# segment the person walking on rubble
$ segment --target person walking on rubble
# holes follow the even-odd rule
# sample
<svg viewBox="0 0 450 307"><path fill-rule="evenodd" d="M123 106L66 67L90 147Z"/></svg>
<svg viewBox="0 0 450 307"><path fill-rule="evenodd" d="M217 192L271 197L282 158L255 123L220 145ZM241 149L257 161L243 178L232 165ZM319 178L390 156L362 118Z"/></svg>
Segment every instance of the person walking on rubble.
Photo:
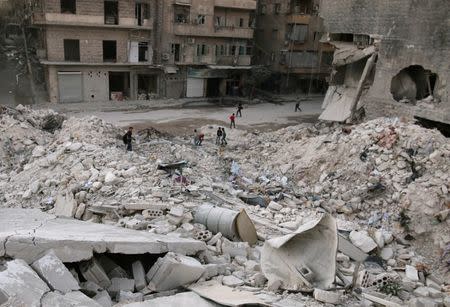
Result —
<svg viewBox="0 0 450 307"><path fill-rule="evenodd" d="M237 110L236 117L242 117L242 112L243 108L242 103L239 103L238 108L237 106Z"/></svg>
<svg viewBox="0 0 450 307"><path fill-rule="evenodd" d="M128 131L127 131L123 137L123 142L124 142L126 146L126 150L131 152L132 150L132 142L133 136L132 138L133 127L129 127Z"/></svg>
<svg viewBox="0 0 450 307"><path fill-rule="evenodd" d="M296 113L298 109L301 113L302 111L300 107L300 101L298 101L295 105L295 111Z"/></svg>
<svg viewBox="0 0 450 307"><path fill-rule="evenodd" d="M225 130L226 129L222 127L221 129L222 129L221 145L227 145L226 136L227 136Z"/></svg>
<svg viewBox="0 0 450 307"><path fill-rule="evenodd" d="M232 127L236 128L235 120L236 118L235 113L234 113L229 117L230 121L230 129L234 128Z"/></svg>
<svg viewBox="0 0 450 307"><path fill-rule="evenodd" d="M222 131L220 126L217 131L216 144L216 145L220 145L221 144L222 136Z"/></svg>

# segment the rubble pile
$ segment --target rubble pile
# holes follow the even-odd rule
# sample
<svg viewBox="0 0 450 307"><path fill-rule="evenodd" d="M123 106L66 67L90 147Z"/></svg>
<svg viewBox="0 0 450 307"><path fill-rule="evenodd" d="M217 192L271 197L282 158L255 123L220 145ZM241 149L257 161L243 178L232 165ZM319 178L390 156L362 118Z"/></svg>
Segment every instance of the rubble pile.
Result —
<svg viewBox="0 0 450 307"><path fill-rule="evenodd" d="M239 305L254 304L279 306L337 304L352 306L378 304L388 306L449 306L450 202L450 142L437 132L395 119L382 118L354 126L306 124L265 133L228 131L229 144L225 149L214 145L216 126L201 127L206 139L201 147L193 146L187 138L165 136L150 128L137 133L133 153L127 153L122 142L122 130L97 118L66 119L50 111L34 111L20 106L15 110L5 110L0 116L1 143L0 186L0 203L3 208L39 208L48 215L30 231L21 226L18 230L0 231L0 260L5 259L0 270L0 304L19 294L1 282L6 278L36 280L34 295L26 304L37 301L36 307L82 301L88 306L108 306L146 301L163 304L185 299L201 305L210 302ZM79 243L71 233L84 222L107 228L88 228L100 232L91 239L83 233L79 252L69 256ZM140 248L112 238L119 231L146 233ZM64 223L61 217L74 219L60 235L66 247L58 248L58 235L49 233ZM158 237L198 243L193 251L180 241L179 245L164 242ZM11 267L14 271L27 272L25 277L10 272ZM60 266L55 277L51 265ZM5 221L11 212L3 210ZM159 242L156 248L147 240Z"/></svg>

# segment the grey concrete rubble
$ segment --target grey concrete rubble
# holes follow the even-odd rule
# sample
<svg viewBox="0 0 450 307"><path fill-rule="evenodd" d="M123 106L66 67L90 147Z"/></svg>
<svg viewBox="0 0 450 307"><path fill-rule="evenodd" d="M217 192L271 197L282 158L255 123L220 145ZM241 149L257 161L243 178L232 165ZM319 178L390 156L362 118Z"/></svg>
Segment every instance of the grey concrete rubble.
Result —
<svg viewBox="0 0 450 307"><path fill-rule="evenodd" d="M165 291L173 289L183 285L189 284L198 280L204 272L205 270L199 261L194 258L172 253L168 253L165 257L159 258L149 271L146 276L149 283L148 287L152 290L157 291Z"/></svg>
<svg viewBox="0 0 450 307"><path fill-rule="evenodd" d="M80 288L78 283L73 276L59 258L55 255L53 251L51 251L38 260L35 261L31 266L45 282L49 285L52 290L57 290L63 293L79 290Z"/></svg>
<svg viewBox="0 0 450 307"><path fill-rule="evenodd" d="M448 266L450 245L448 204L450 200L450 142L435 130L430 130L397 118L381 118L350 126L326 123L302 124L275 131L250 133L237 129L229 132L229 145L218 151L215 142L216 125L201 127L206 139L202 147L192 147L183 137L166 137L155 132L152 143L136 141L135 151L126 155L120 139L121 130L96 118L68 118L53 133L40 129L39 124L50 111L34 111L23 106L0 114L0 285L0 303L33 306L49 305L124 306L180 306L183 299L194 304L237 306L252 304L276 306L321 306L326 303L353 306L376 304L388 306L444 306L449 303L450 277ZM182 173L158 170L162 159L171 165L173 161L186 161ZM360 55L351 51L342 61L353 61ZM208 208L208 213L198 217L199 208Z"/></svg>
<svg viewBox="0 0 450 307"><path fill-rule="evenodd" d="M12 306L40 306L41 299L45 293L49 292L50 290L46 283L40 279L36 272L31 269L22 259L6 262L4 270L0 270L0 290L9 297L8 303Z"/></svg>
<svg viewBox="0 0 450 307"><path fill-rule="evenodd" d="M23 259L29 262L35 261L38 256L51 248L62 262L75 262L92 258L93 253L103 253L108 252L112 253L135 254L153 253L158 254L170 251L178 251L188 254L193 254L205 248L205 243L189 239L162 236L155 234L126 230L107 225L89 223L68 219L59 219L52 215L46 214L36 210L0 209L0 237L6 248L3 254L13 257Z"/></svg>

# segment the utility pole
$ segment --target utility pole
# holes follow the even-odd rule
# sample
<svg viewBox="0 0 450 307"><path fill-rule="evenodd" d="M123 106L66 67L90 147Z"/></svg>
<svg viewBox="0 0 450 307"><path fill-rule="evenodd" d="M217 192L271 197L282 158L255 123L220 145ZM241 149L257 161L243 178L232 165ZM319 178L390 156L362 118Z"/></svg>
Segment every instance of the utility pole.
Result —
<svg viewBox="0 0 450 307"><path fill-rule="evenodd" d="M293 36L294 36L296 32L296 28L297 24L295 22L290 36L290 42L288 50L289 56L287 71L286 82L286 88L288 88L289 82L290 70L292 63L292 54L294 42Z"/></svg>

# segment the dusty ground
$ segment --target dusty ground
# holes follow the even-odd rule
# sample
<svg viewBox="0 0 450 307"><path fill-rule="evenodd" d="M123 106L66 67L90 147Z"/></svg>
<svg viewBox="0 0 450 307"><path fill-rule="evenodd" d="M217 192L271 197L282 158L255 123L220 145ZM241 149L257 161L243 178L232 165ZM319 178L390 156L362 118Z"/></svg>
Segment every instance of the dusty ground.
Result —
<svg viewBox="0 0 450 307"><path fill-rule="evenodd" d="M86 112L68 113L75 116L80 117L88 115L93 115L103 119L114 124L124 127L132 126L138 129L150 127L154 127L162 132L174 135L182 135L191 134L193 129L208 125L221 125L225 127L229 127L229 122L228 117L237 110L233 107L222 107L211 105L213 106L196 106L171 108L162 108L146 111L118 111ZM314 122L320 114L322 98L316 98L313 100L301 103L302 112L294 112L295 103L276 104L264 103L254 105L244 106L243 117L236 119L237 128L250 131L255 130L263 131L276 130L288 126L298 124L304 122Z"/></svg>

